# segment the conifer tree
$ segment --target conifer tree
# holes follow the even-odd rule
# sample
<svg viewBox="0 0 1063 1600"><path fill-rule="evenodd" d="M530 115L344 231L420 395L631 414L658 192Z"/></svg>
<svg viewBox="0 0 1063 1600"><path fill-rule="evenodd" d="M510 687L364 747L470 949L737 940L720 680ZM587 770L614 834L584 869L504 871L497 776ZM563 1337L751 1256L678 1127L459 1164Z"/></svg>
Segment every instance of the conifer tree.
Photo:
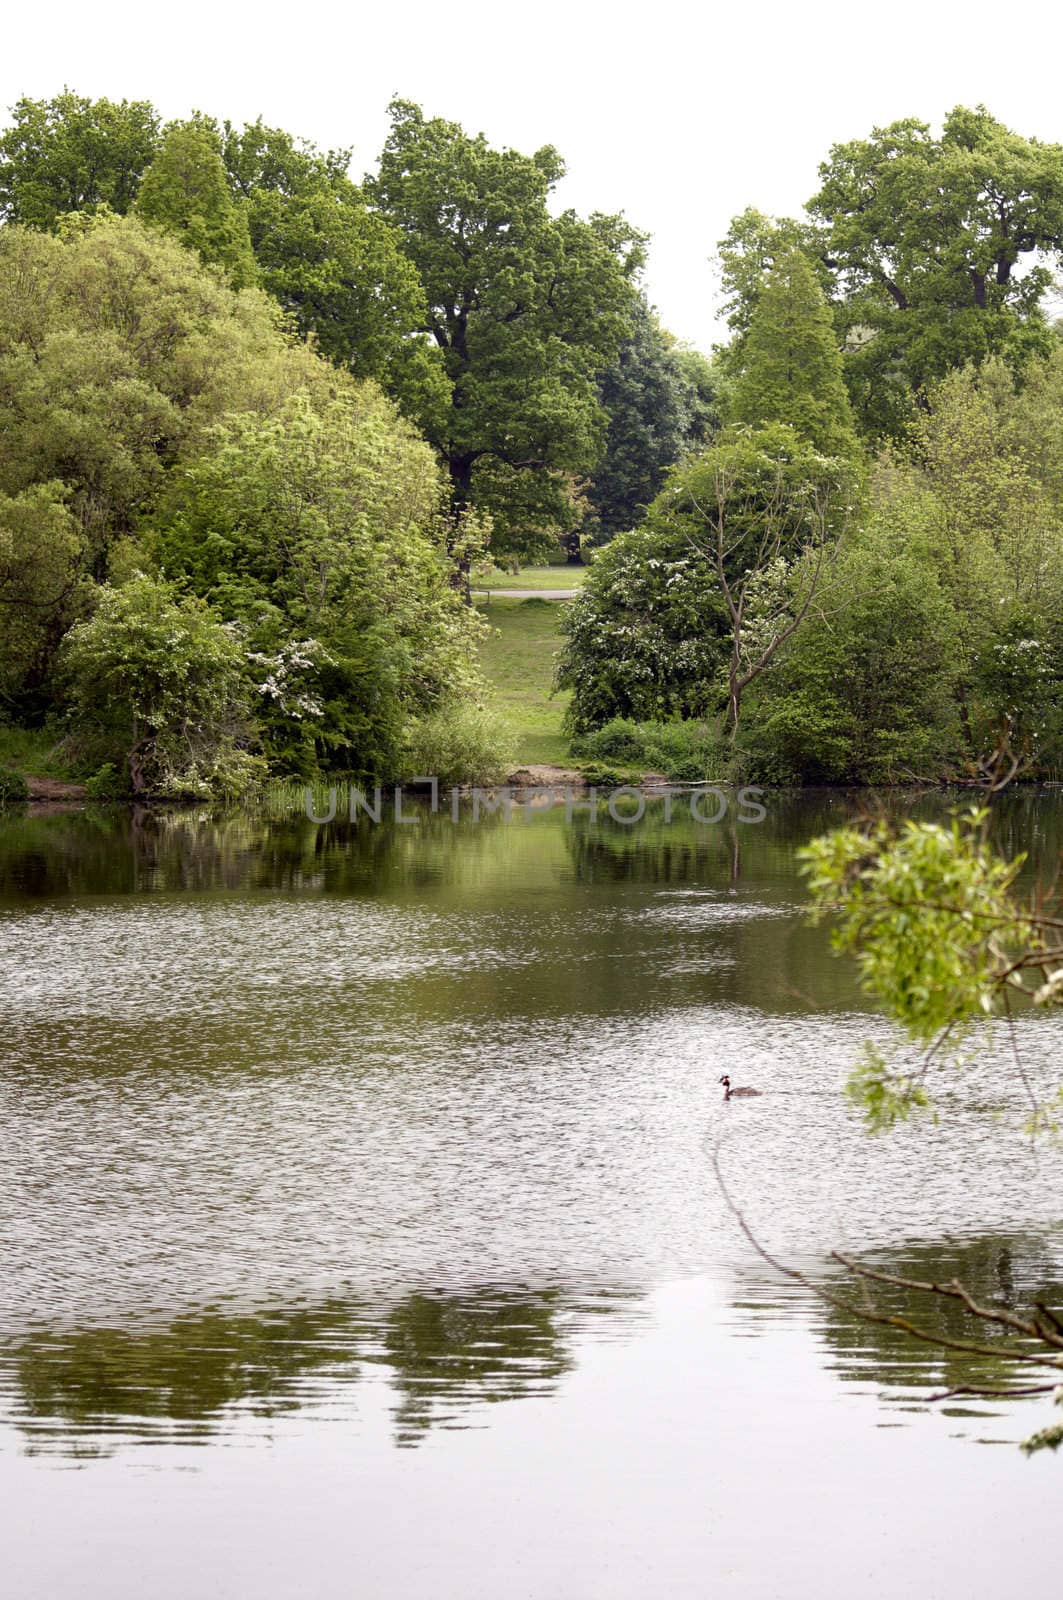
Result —
<svg viewBox="0 0 1063 1600"><path fill-rule="evenodd" d="M145 221L172 234L197 252L203 262L222 266L237 289L258 281L245 208L233 198L221 153L219 136L207 121L174 122L166 130L158 153L143 178L135 209Z"/></svg>
<svg viewBox="0 0 1063 1600"><path fill-rule="evenodd" d="M856 447L852 416L842 372L842 362L828 305L805 256L794 249L781 257L771 270L753 314L743 351L744 366L734 388L731 420L753 425L769 422L785 422L814 447L828 455L851 455Z"/></svg>

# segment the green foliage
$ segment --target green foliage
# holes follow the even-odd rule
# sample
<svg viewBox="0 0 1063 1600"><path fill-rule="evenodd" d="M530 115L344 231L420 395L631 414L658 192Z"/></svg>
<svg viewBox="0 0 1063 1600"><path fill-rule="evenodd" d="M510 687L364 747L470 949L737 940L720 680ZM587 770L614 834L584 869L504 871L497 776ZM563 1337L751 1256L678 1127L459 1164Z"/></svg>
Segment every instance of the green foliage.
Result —
<svg viewBox="0 0 1063 1600"><path fill-rule="evenodd" d="M704 721L666 721L636 722L626 718L613 718L598 729L582 734L572 741L573 754L584 763L591 762L599 773L610 765L642 774L649 771L662 773L673 781L697 783L720 778L725 768L729 753L713 725ZM584 776L590 777L585 765Z"/></svg>
<svg viewBox="0 0 1063 1600"><path fill-rule="evenodd" d="M723 357L729 367L742 359L745 340L765 285L773 269L796 252L802 252L816 276L820 288L829 299L833 288L833 277L823 261L822 241L819 231L810 224L788 218L774 219L751 207L733 219L727 235L717 246L728 321L735 338Z"/></svg>
<svg viewBox="0 0 1063 1600"><path fill-rule="evenodd" d="M996 359L951 375L931 392L931 410L912 431L908 461L887 463L880 472L878 491L883 516L928 553L955 617L952 675L966 756L977 763L1004 737L1033 771L1051 771L1063 761L1063 481L1058 468L1059 407L1063 397L1063 351L1030 364L1028 384L1018 394L1006 366Z"/></svg>
<svg viewBox="0 0 1063 1600"><path fill-rule="evenodd" d="M513 766L513 736L503 719L492 711L469 704L457 704L440 710L412 722L404 734L400 777L437 777L441 784L489 784L501 781Z"/></svg>
<svg viewBox="0 0 1063 1600"><path fill-rule="evenodd" d="M717 698L725 708L725 720L733 738L737 732L744 693L774 661L780 650L823 604L841 541L852 519L861 493L860 472L849 459L825 456L784 423L771 423L755 429L737 427L726 431L712 447L677 468L651 510L648 521L686 539L708 575L727 625L728 647Z"/></svg>
<svg viewBox="0 0 1063 1600"><path fill-rule="evenodd" d="M1034 353L1046 353L1050 342L1040 302L1052 279L1051 261L1063 259L1063 147L1020 137L992 118L984 108L956 108L947 115L940 137L914 118L872 131L871 137L835 146L820 170L821 186L808 209L822 229L824 252L836 277L841 334L854 336L847 362L851 396L866 429L897 436L912 414L912 397L954 369L998 352L1019 367Z"/></svg>
<svg viewBox="0 0 1063 1600"><path fill-rule="evenodd" d="M90 100L66 90L49 101L21 98L13 108L13 124L0 135L0 218L44 231L53 229L64 214L96 211L104 207L118 213L126 212L134 200L142 175L156 153L160 120L150 103L141 101Z"/></svg>
<svg viewBox="0 0 1063 1600"><path fill-rule="evenodd" d="M28 799L29 791L25 778L21 773L5 767L0 767L0 809L12 805L23 802Z"/></svg>
<svg viewBox="0 0 1063 1600"><path fill-rule="evenodd" d="M939 777L955 759L960 746L960 730L954 696L958 642L954 615L927 552L906 542L899 531L878 519L841 554L832 577L829 607L813 615L760 684L748 707L743 742L751 774L771 783L895 783Z"/></svg>
<svg viewBox="0 0 1063 1600"><path fill-rule="evenodd" d="M44 710L50 663L67 618L77 605L82 534L68 507L66 487L56 481L33 484L15 495L0 494L0 704L6 715L36 716Z"/></svg>
<svg viewBox="0 0 1063 1600"><path fill-rule="evenodd" d="M184 575L198 593L246 630L256 684L264 746L276 770L298 776L320 771L369 776L395 771L405 718L424 715L476 686L471 657L478 620L448 583L438 515L439 479L430 451L376 389L367 386L318 413L307 396L296 397L277 417L235 414L215 430L212 449L183 472L159 514L154 552L166 572Z"/></svg>
<svg viewBox="0 0 1063 1600"><path fill-rule="evenodd" d="M92 583L121 576L145 561L136 541L173 474L204 450L217 417L234 410L276 411L297 390L308 389L318 404L329 404L343 380L313 354L292 344L278 329L276 311L264 296L248 291L238 296L176 243L132 218L87 219L53 237L12 226L0 229L0 614L8 620L0 635L0 701L24 715L38 715L53 693L50 672L62 633L85 613Z"/></svg>
<svg viewBox="0 0 1063 1600"><path fill-rule="evenodd" d="M276 298L301 333L314 335L321 353L361 378L372 377L397 399L407 415L423 423L445 411L449 393L440 352L423 332L428 308L415 265L405 253L400 231L368 206L363 192L347 177L349 151L322 152L258 121L239 132L225 125L224 156L231 185L246 209L251 241L263 286Z"/></svg>
<svg viewBox="0 0 1063 1600"><path fill-rule="evenodd" d="M856 453L856 439L842 372L842 361L828 304L804 255L796 249L777 258L761 290L741 352L741 369L730 398L729 421L753 425L779 421L788 424L804 439L826 455L847 456Z"/></svg>
<svg viewBox="0 0 1063 1600"><path fill-rule="evenodd" d="M694 350L681 350L660 326L643 293L635 300L633 329L614 363L599 376L599 399L608 416L605 454L596 468L587 494L592 508L591 524L596 544L616 533L636 526L663 483L665 472L687 448L699 446L716 422L716 379L710 364Z"/></svg>
<svg viewBox="0 0 1063 1600"><path fill-rule="evenodd" d="M113 762L106 762L85 780L84 787L87 795L90 799L107 801L125 798L129 792L129 780L119 770Z"/></svg>
<svg viewBox="0 0 1063 1600"><path fill-rule="evenodd" d="M598 554L578 597L567 605L560 625L565 640L557 672L557 685L573 690L566 722L573 733L581 734L619 717L643 721L710 715L720 697L716 681L726 653L726 623L717 584L682 528L667 526L620 534Z"/></svg>
<svg viewBox="0 0 1063 1600"><path fill-rule="evenodd" d="M217 131L204 119L169 124L159 148L141 183L135 205L136 213L145 221L174 235L197 254L204 264L221 266L236 289L253 284L257 278L245 206L231 195Z"/></svg>
<svg viewBox="0 0 1063 1600"><path fill-rule="evenodd" d="M425 431L447 465L455 510L474 504L495 518L497 547L528 555L546 550L554 534L573 528L579 520L569 485L571 473L588 473L601 453L606 428L596 391L598 373L612 361L629 329L633 292L629 280L642 261L642 240L620 218L551 215L547 201L564 170L558 153L548 146L529 157L510 150L497 151L451 122L427 118L409 101L391 105L392 126L369 194L384 216L399 230L428 296L424 328L441 351L451 395L438 415L424 418Z"/></svg>
<svg viewBox="0 0 1063 1600"><path fill-rule="evenodd" d="M836 949L856 957L863 988L898 1022L909 1040L931 1052L947 1038L958 1042L975 1022L992 1014L999 1004L1001 975L1029 933L1009 894L1023 859L1005 862L993 855L984 838L985 813L976 811L952 819L950 825L908 822L896 833L882 822L866 830L845 828L820 837L799 853L812 897L814 922L831 913L838 918L832 937ZM925 1059L919 1071L897 1072L873 1050L853 1077L849 1092L875 1126L887 1126L914 1103L925 1104Z"/></svg>
<svg viewBox="0 0 1063 1600"><path fill-rule="evenodd" d="M82 719L111 735L127 769L134 794L179 798L199 798L214 794L237 796L262 775L258 763L247 751L249 736L243 650L239 639L200 599L178 596L171 586L140 573L121 589L102 588L94 616L71 629L63 647L73 705Z"/></svg>

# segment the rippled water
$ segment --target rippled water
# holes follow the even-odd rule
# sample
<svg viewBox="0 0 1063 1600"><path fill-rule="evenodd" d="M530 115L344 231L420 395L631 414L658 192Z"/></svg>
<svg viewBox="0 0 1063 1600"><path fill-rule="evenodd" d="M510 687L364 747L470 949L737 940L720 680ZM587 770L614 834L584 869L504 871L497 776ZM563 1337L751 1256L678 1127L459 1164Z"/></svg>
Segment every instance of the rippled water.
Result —
<svg viewBox="0 0 1063 1600"><path fill-rule="evenodd" d="M823 1304L769 1270L741 1237L712 1177L711 1154L766 1245L817 1275L838 1246L904 1275L963 1278L1006 1305L1059 1292L1063 1271L1063 1159L1020 1133L1024 1100L1006 1039L985 1040L967 1076L942 1082L940 1119L869 1139L839 1090L862 1039L885 1036L826 941L802 921L793 847L849 812L844 796L776 800L761 827L702 827L652 808L637 827L552 812L527 820L316 828L305 821L77 814L0 822L0 1489L13 1520L6 1542L19 1596L345 1595L494 1597L501 1586L558 1600L656 1595L897 1593L954 1527L994 1503L996 1522L965 1541L941 1595L997 1593L1007 1570L1034 1581L1051 1570L1049 1539L1013 1541L1008 1510L1030 1530L1058 1511L1063 1465L1010 1447L1046 1420L1043 1407L984 1403L927 1410L927 1387L964 1381L967 1369ZM1044 792L1001 808L1001 843L1032 849L1031 875L1059 850L1063 806ZM1021 1051L1035 1086L1063 1077L1060 1019L1020 1021ZM760 1101L722 1103L722 1070L765 1091ZM829 1524L838 1586L824 1584L823 1527Z"/></svg>

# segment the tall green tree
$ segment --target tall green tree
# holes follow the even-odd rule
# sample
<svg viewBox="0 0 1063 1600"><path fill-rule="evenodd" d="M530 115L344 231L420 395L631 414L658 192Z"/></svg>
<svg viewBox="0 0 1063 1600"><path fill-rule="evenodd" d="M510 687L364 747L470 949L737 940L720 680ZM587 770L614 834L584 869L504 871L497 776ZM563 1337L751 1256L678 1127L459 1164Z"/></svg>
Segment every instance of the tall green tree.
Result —
<svg viewBox="0 0 1063 1600"><path fill-rule="evenodd" d="M144 172L154 157L159 141L159 117L148 101L91 100L66 90L50 100L20 99L12 109L13 123L0 137L0 218L46 231L52 229L60 216L70 212L93 211L104 205L120 214L129 210Z"/></svg>
<svg viewBox="0 0 1063 1600"><path fill-rule="evenodd" d="M132 217L107 216L70 219L56 235L17 226L0 227L0 603L3 693L27 715L43 709L58 641L89 603L93 586L144 560L135 545L172 473L208 449L215 423L233 411L277 412L295 392L306 391L321 408L354 383L279 330L277 309L263 293L236 293L175 240Z"/></svg>
<svg viewBox="0 0 1063 1600"><path fill-rule="evenodd" d="M479 621L450 585L439 514L440 472L430 449L373 384L364 384L323 410L299 395L278 415L231 414L212 436L213 448L175 477L157 516L153 550L166 572L180 575L227 620L244 627L253 655L264 746L274 764L286 772L341 771L361 777L396 773L403 730L408 720L453 704L477 681L470 659Z"/></svg>
<svg viewBox="0 0 1063 1600"><path fill-rule="evenodd" d="M951 110L938 137L925 123L910 118L873 131L870 137L835 146L820 170L821 186L807 208L823 234L824 254L836 279L840 333L851 336L847 367L852 399L866 427L873 432L901 432L910 414L910 394L920 395L950 370L999 352L1018 367L1034 352L1046 353L1049 337L1041 300L1063 255L1063 147L1014 134L981 106Z"/></svg>
<svg viewBox="0 0 1063 1600"><path fill-rule="evenodd" d="M455 515L473 506L496 519L496 547L525 553L550 547L552 536L577 524L569 475L589 473L603 450L606 421L597 394L597 376L614 358L631 325L632 280L643 259L643 239L621 218L596 215L585 221L570 211L551 216L548 199L565 171L559 153L547 146L529 157L511 150L498 151L452 122L425 118L419 107L401 99L391 105L392 125L370 193L385 217L399 229L428 296L424 329L442 352L450 393L447 405L424 426L447 466Z"/></svg>
<svg viewBox="0 0 1063 1600"><path fill-rule="evenodd" d="M649 512L648 526L682 533L710 572L727 620L728 657L722 683L723 723L732 739L737 735L744 695L835 591L836 566L857 497L858 473L849 457L828 457L786 424L775 422L759 427L727 430L712 446L675 469Z"/></svg>
<svg viewBox="0 0 1063 1600"><path fill-rule="evenodd" d="M842 369L842 361L829 306L803 253L794 249L781 256L769 273L753 313L741 353L742 367L731 397L730 415L732 421L753 425L769 422L787 422L803 438L829 456L852 454L857 444Z"/></svg>
<svg viewBox="0 0 1063 1600"><path fill-rule="evenodd" d="M599 378L599 398L608 418L605 454L595 470L588 490L596 542L602 542L622 530L636 526L663 483L665 473L685 449L702 443L717 420L715 375L710 363L696 351L681 349L662 327L641 291L634 304L632 331L612 365Z"/></svg>
<svg viewBox="0 0 1063 1600"><path fill-rule="evenodd" d="M136 202L136 211L144 221L168 231L197 253L205 264L222 266L236 289L255 283L257 276L245 207L231 195L217 131L205 118L169 124L158 152L143 178Z"/></svg>

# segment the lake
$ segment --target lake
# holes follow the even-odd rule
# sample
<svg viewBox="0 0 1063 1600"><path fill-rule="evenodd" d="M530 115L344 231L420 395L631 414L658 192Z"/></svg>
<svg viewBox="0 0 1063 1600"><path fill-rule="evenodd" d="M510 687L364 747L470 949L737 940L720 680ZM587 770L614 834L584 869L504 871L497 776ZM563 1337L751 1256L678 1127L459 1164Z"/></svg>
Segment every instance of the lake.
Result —
<svg viewBox="0 0 1063 1600"><path fill-rule="evenodd" d="M871 1138L843 1100L844 1079L865 1038L889 1039L821 930L807 926L793 850L864 803L844 794L766 795L764 822L703 824L655 799L631 825L565 808L473 818L408 808L412 822L312 824L305 816L87 811L0 817L0 1464L6 1592L23 1600L183 1600L203 1596L602 1600L702 1597L990 1596L1056 1586L1063 1459L1021 1455L1016 1442L1058 1417L1044 1400L927 1403L972 1369L819 1300L755 1254L720 1196L712 1155L758 1238L789 1264L828 1279L835 1247L904 1276L962 1277L981 1296L1019 1306L1036 1293L1063 1299L1063 1154L1022 1134L1024 1093L1002 1032L983 1041L968 1071L941 1079L938 1117ZM1031 852L1027 878L1052 866L1063 842L1060 790L1006 796L995 817L1002 846ZM1016 1025L1030 1079L1045 1089L1063 1078L1063 1017L1035 1016ZM764 1096L725 1105L717 1080L726 1071ZM890 804L916 815L940 814L941 798L896 796ZM962 1326L948 1305L925 1312L944 1330Z"/></svg>

